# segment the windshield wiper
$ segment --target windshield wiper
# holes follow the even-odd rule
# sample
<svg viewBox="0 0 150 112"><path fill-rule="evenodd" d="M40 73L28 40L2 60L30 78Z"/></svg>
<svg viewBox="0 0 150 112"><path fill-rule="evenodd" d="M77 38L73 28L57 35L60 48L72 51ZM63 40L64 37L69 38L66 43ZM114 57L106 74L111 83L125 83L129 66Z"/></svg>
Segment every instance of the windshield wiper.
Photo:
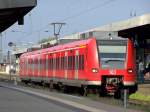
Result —
<svg viewBox="0 0 150 112"><path fill-rule="evenodd" d="M118 58L103 58L102 60L106 63L110 62L111 61L124 61L126 59Z"/></svg>

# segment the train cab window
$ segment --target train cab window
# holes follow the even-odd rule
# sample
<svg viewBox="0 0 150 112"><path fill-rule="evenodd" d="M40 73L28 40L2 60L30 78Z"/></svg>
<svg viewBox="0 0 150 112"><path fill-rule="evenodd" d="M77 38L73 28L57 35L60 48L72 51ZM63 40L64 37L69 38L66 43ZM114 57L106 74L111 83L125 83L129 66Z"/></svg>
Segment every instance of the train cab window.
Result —
<svg viewBox="0 0 150 112"><path fill-rule="evenodd" d="M125 67L125 63L124 65L126 57L127 41L128 40L124 39L122 40L102 40L97 41L98 47L99 57L99 61L101 68L105 69L109 68L112 69L116 68L121 69Z"/></svg>

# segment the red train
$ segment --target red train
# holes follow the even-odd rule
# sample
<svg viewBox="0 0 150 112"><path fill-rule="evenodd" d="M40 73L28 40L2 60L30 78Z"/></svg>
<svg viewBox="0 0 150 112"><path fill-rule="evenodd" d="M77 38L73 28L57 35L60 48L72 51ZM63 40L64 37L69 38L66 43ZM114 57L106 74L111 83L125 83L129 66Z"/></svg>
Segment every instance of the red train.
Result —
<svg viewBox="0 0 150 112"><path fill-rule="evenodd" d="M28 81L37 82L41 82L48 83L52 86L54 84L73 87L74 86L83 88L85 94L87 89L98 89L101 96L104 96L109 93L114 93L116 98L121 96L121 90L125 88L129 89L129 93L135 92L137 88L136 81L135 60L133 42L129 39L123 39L118 37L117 39L97 39L93 37L88 39L76 41L69 43L39 50L25 53L20 57L20 79L25 82L30 82Z"/></svg>

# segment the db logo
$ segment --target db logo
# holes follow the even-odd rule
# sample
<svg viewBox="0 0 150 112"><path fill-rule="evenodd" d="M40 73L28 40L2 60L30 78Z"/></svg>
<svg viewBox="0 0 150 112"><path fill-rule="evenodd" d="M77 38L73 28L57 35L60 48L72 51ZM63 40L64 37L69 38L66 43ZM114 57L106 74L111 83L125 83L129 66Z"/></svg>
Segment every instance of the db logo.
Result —
<svg viewBox="0 0 150 112"><path fill-rule="evenodd" d="M111 69L110 71L109 69L109 73L112 75L115 75L116 74L116 70L115 69Z"/></svg>

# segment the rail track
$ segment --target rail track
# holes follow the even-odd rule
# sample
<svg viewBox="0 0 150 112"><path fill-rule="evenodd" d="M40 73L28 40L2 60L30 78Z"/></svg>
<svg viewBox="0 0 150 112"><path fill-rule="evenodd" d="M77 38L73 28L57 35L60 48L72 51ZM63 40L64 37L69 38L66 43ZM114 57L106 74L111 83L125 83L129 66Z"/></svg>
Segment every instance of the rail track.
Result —
<svg viewBox="0 0 150 112"><path fill-rule="evenodd" d="M99 97L99 95L97 94L90 93L86 96L83 96L89 98L93 100L99 101L106 104L115 105L122 107L123 106L123 102L122 100L114 99L115 98L111 95L106 96L108 97ZM146 112L150 112L150 106L149 108L150 102L143 101L130 99L128 101L128 108L134 108L146 111ZM21 86L29 88L42 89L43 91L47 91L62 92L62 90L61 90L57 88L56 88L52 90L50 90L49 85L37 84L30 83L26 84L19 81L18 82L17 84L20 86ZM10 83L14 83L14 80L18 79L18 76L17 75L13 75L11 78L11 82L10 80L10 76L6 75L8 76L4 75L0 75L0 81ZM76 91L71 92L73 91L70 92L66 94L70 94L74 96L77 96L84 97L82 96Z"/></svg>

